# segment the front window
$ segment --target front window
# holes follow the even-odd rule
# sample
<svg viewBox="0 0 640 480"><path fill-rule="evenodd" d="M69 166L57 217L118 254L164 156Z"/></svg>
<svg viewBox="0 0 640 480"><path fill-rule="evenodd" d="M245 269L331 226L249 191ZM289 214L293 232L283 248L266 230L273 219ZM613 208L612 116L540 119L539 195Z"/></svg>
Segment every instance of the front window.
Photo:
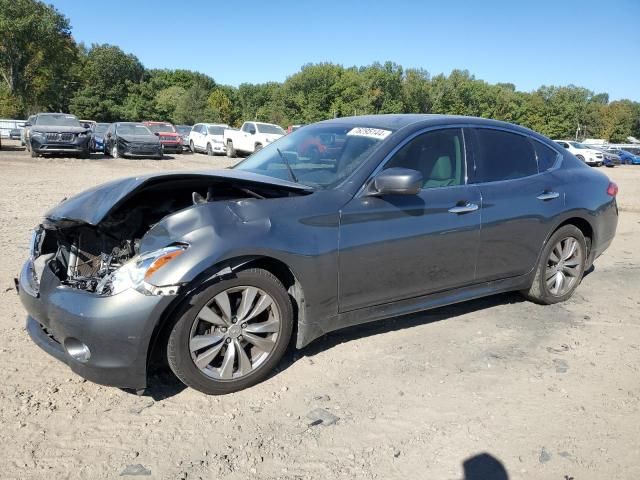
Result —
<svg viewBox="0 0 640 480"><path fill-rule="evenodd" d="M119 124L117 133L120 135L153 135L149 129L145 125L139 124Z"/></svg>
<svg viewBox="0 0 640 480"><path fill-rule="evenodd" d="M276 125L257 123L256 124L257 130L259 133L270 134L274 134L285 135L285 134L284 130L280 127Z"/></svg>
<svg viewBox="0 0 640 480"><path fill-rule="evenodd" d="M36 125L49 126L78 127L81 126L79 122L76 117L72 115L60 114L54 114L50 115L45 115L37 116L36 121Z"/></svg>
<svg viewBox="0 0 640 480"><path fill-rule="evenodd" d="M188 135L192 129L192 127L188 126L176 126L176 128L179 134L184 135Z"/></svg>
<svg viewBox="0 0 640 480"><path fill-rule="evenodd" d="M166 123L163 123L159 124L152 124L148 125L148 127L151 131L155 133L168 132L175 132L173 125Z"/></svg>
<svg viewBox="0 0 640 480"><path fill-rule="evenodd" d="M95 128L95 134L100 135L105 133L109 127L109 124L97 124Z"/></svg>
<svg viewBox="0 0 640 480"><path fill-rule="evenodd" d="M423 188L434 188L460 185L464 183L464 149L461 128L432 131L419 135L404 146L394 155L384 167L384 169L400 167L415 170L422 172L423 180Z"/></svg>
<svg viewBox="0 0 640 480"><path fill-rule="evenodd" d="M235 168L320 188L332 188L352 174L359 166L363 164L387 137L391 134L393 130L342 125L323 124L306 127L283 137L255 153L239 164Z"/></svg>

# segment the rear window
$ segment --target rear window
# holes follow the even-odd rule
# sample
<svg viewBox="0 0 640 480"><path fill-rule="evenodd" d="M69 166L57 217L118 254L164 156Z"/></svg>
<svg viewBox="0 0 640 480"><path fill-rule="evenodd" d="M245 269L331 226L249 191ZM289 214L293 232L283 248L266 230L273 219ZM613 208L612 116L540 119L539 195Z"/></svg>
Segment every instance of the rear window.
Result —
<svg viewBox="0 0 640 480"><path fill-rule="evenodd" d="M169 132L175 132L175 131L174 127L170 124L150 124L146 126L154 133Z"/></svg>
<svg viewBox="0 0 640 480"><path fill-rule="evenodd" d="M476 182L488 182L517 179L539 173L534 149L527 137L518 134L492 129L476 129L475 161L476 165Z"/></svg>
<svg viewBox="0 0 640 480"><path fill-rule="evenodd" d="M558 153L551 148L533 139L529 139L533 147L535 152L538 165L538 170L541 172L548 170L554 166L558 158Z"/></svg>
<svg viewBox="0 0 640 480"><path fill-rule="evenodd" d="M79 122L76 117L72 115L60 114L50 114L48 115L40 115L36 117L36 125L49 126L81 127Z"/></svg>

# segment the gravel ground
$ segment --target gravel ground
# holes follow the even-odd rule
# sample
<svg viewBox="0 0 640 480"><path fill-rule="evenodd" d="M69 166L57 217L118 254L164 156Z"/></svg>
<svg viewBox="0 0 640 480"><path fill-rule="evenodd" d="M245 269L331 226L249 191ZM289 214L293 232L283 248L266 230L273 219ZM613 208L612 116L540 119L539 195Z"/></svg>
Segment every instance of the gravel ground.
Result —
<svg viewBox="0 0 640 480"><path fill-rule="evenodd" d="M156 479L349 478L508 479L628 479L640 477L640 249L640 167L625 166L605 170L619 185L620 221L616 239L571 300L563 304L544 307L525 302L517 294L506 294L330 334L301 351L288 353L277 374L256 387L223 397L208 397L182 386L167 373L155 377L145 397L83 381L31 343L24 329L24 311L13 288L13 280L26 256L29 232L46 209L67 196L111 179L145 172L231 166L233 159L186 154L162 161L95 159L32 159L13 142L4 141L0 157L0 243L4 251L0 259L0 361L5 376L0 384L0 478L111 478L141 475Z"/></svg>

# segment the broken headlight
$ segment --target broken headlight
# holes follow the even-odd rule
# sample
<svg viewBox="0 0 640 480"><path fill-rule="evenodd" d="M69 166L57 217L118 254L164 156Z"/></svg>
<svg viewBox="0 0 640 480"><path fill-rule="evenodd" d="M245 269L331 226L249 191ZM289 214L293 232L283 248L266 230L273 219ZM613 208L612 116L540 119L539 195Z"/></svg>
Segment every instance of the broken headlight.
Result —
<svg viewBox="0 0 640 480"><path fill-rule="evenodd" d="M96 289L96 293L103 295L115 295L128 289L133 288L146 294L155 293L147 288L147 280L158 270L184 252L188 246L185 245L176 245L135 256L123 265L115 270L100 281Z"/></svg>

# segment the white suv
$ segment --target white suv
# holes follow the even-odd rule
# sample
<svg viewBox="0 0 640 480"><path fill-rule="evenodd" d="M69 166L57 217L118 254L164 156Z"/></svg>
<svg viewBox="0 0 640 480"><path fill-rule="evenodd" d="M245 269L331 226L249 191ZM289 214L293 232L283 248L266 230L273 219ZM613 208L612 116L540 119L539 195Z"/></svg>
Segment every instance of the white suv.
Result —
<svg viewBox="0 0 640 480"><path fill-rule="evenodd" d="M584 145L574 141L566 140L553 140L554 142L563 147L579 159L591 166L602 166L604 162L604 157L602 152L598 150L592 149Z"/></svg>
<svg viewBox="0 0 640 480"><path fill-rule="evenodd" d="M200 123L195 125L194 125L189 134L189 146L192 152L200 151L201 152L205 152L209 155L222 154L226 154L226 148L223 139L224 130L229 126L225 124L218 124Z"/></svg>

